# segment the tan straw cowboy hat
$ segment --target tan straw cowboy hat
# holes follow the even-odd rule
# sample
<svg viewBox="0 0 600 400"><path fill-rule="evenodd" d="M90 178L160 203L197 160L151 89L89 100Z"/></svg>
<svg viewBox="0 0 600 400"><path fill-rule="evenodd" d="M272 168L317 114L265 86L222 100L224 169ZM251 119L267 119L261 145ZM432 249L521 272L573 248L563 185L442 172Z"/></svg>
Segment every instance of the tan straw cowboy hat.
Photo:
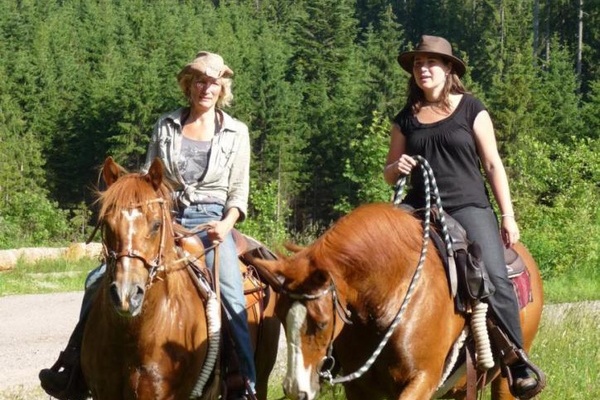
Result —
<svg viewBox="0 0 600 400"><path fill-rule="evenodd" d="M218 54L202 51L196 54L195 59L184 67L177 76L179 82L186 75L193 72L200 73L215 79L224 78L228 78L232 76L233 72L224 62L223 58Z"/></svg>
<svg viewBox="0 0 600 400"><path fill-rule="evenodd" d="M436 36L423 35L416 47L415 50L403 52L397 58L399 64L404 70L412 74L414 57L418 54L424 54L424 53L437 55L452 63L454 70L459 77L463 76L466 70L466 65L461 59L453 55L451 44L444 38Z"/></svg>

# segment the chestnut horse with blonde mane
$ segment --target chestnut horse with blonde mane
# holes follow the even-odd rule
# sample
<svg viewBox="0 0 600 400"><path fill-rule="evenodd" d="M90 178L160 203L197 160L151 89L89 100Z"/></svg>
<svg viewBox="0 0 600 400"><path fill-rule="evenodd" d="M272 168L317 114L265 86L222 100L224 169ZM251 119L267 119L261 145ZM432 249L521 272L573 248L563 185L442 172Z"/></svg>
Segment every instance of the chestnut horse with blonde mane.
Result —
<svg viewBox="0 0 600 400"><path fill-rule="evenodd" d="M291 256L259 264L285 279L276 310L285 327L288 344L288 366L283 385L285 394L291 399L313 400L318 394L325 364L333 372L332 359L347 378L359 370L362 374L353 379L335 381L329 376L329 382L344 384L347 400L403 399L462 398L466 396L466 378L456 381L453 389L438 393L449 354L465 328L466 318L456 311L443 262L434 246L430 242L420 275L411 283L419 262L423 240L423 223L406 211L389 204L363 205L341 219L310 246L296 250ZM532 299L520 313L526 351L530 348L540 320L543 300L541 280L536 264L524 246L517 244L515 249L525 262L531 278ZM410 288L412 292L401 320L378 356L367 369L365 364L376 351L388 329L395 320ZM505 380L498 375L491 388L493 399L512 399Z"/></svg>
<svg viewBox="0 0 600 400"><path fill-rule="evenodd" d="M102 176L108 187L98 198L101 206L99 215L107 267L87 319L81 351L81 364L85 379L93 398L101 400L136 399L189 399L197 387L199 376L204 371L209 345L209 324L207 320L207 304L200 294L201 291L189 272L189 261L177 247L172 216L171 190L164 181L163 164L158 158L152 164L147 174L126 172L109 157L104 163ZM271 296L260 320L248 321L255 346L259 398L266 399L268 377L276 358L280 323L274 315L275 296ZM207 372L214 378L208 379L201 398L214 398L222 393L222 382L215 378L215 371ZM203 248L196 265L205 268ZM255 314L249 310L249 319Z"/></svg>

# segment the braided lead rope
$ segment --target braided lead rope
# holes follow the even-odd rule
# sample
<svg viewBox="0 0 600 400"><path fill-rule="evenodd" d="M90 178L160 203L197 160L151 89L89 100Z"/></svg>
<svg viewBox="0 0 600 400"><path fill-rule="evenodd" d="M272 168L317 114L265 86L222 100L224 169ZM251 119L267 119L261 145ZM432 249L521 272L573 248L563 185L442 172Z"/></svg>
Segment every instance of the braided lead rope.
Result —
<svg viewBox="0 0 600 400"><path fill-rule="evenodd" d="M220 342L221 325L220 310L220 304L215 293L210 291L210 295L206 303L206 307L205 311L208 324L207 331L208 350L198 379L190 395L190 399L200 398L209 379L216 365L221 343Z"/></svg>
<svg viewBox="0 0 600 400"><path fill-rule="evenodd" d="M419 155L412 156L418 163L422 171L423 175L425 189L426 203L424 229L429 232L430 198L430 192L433 191L433 195L438 212L442 236L445 244L449 266L449 278L451 286L452 296L456 296L457 288L457 284L456 269L451 238L449 234L444 210L442 204L436 180L433 171L425 158ZM398 180L395 189L393 203L395 206L399 206L402 200L402 196L405 184L408 176L401 176Z"/></svg>
<svg viewBox="0 0 600 400"><path fill-rule="evenodd" d="M430 184L429 174L426 168L423 168L423 176L425 183L425 198L426 212L424 221L423 242L420 257L415 271L411 279L408 289L401 306L394 320L376 349L366 363L355 372L342 377L333 379L331 374L323 373L322 378L328 380L331 385L347 382L359 378L370 369L388 342L391 336L401 321L403 315L412 296L423 267L426 257L430 231L430 224L431 196L429 188ZM403 191L397 189L393 204L398 205L401 197L397 194ZM399 182L407 178L402 177L397 185L397 188L402 189L404 183ZM420 163L427 161L419 157Z"/></svg>
<svg viewBox="0 0 600 400"><path fill-rule="evenodd" d="M368 371L382 351L400 322L403 315L411 298L422 270L426 257L430 234L431 210L431 189L433 193L439 213L440 223L442 227L442 233L450 260L454 260L453 255L451 239L449 235L445 218L445 213L442 206L436 181L432 170L426 159L418 155L413 157L418 161L421 168L423 176L425 191L425 214L423 224L423 242L420 257L415 271L411 279L407 292L400 308L394 320L388 329L384 337L374 352L364 365L353 373L339 378L333 379L331 373L323 373L321 377L329 381L331 385L347 382L358 378ZM401 202L403 189L406 183L406 176L402 176L396 184L393 202L394 206L399 206Z"/></svg>

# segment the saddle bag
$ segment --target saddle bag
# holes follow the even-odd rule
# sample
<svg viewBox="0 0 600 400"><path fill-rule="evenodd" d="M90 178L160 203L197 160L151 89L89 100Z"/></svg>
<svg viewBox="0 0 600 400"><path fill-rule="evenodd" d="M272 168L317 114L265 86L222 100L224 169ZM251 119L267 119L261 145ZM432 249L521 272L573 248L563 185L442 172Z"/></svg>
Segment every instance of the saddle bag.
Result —
<svg viewBox="0 0 600 400"><path fill-rule="evenodd" d="M490 296L495 292L495 288L490 279L487 270L483 261L481 249L478 243L469 241L465 229L453 218L447 214L445 216L449 234L451 236L456 264L459 293L468 298L475 300L480 300Z"/></svg>

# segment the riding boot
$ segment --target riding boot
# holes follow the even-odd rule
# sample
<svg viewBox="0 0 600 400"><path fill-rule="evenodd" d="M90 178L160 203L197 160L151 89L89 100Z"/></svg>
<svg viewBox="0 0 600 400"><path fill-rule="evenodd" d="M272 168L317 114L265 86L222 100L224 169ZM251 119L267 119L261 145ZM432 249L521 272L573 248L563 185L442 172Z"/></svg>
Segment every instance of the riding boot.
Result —
<svg viewBox="0 0 600 400"><path fill-rule="evenodd" d="M519 399L524 400L533 398L545 388L546 382L546 376L539 368L530 361L526 353L523 349L517 347L499 327L495 323L488 319L488 327L493 347L498 357L502 374L508 381L510 391L513 396Z"/></svg>
<svg viewBox="0 0 600 400"><path fill-rule="evenodd" d="M69 340L67 347L60 354L58 359L52 367L48 369L42 369L39 374L41 385L47 394L59 400L85 400L88 396L88 389L84 379L80 366L80 353L85 324L85 319L81 319L77 324Z"/></svg>

